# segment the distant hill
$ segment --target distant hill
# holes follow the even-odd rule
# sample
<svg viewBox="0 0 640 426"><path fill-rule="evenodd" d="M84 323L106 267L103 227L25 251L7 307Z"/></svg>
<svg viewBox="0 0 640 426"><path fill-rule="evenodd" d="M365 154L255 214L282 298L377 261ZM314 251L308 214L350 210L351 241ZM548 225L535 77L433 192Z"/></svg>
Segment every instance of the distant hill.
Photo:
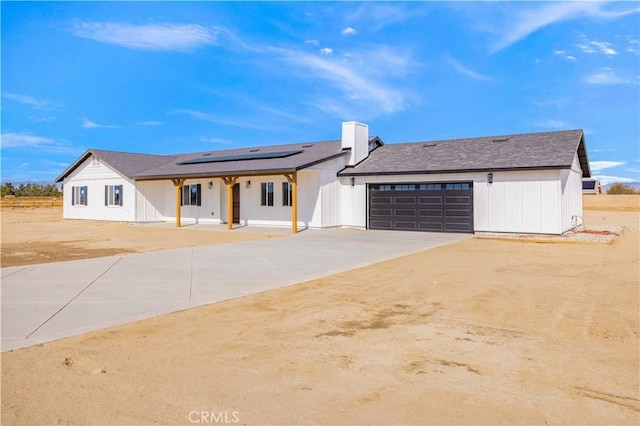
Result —
<svg viewBox="0 0 640 426"><path fill-rule="evenodd" d="M640 182L630 182L628 183L624 182L624 185L630 186L636 190L640 190ZM602 186L602 192L604 193L608 192L609 188L617 182L613 182L606 185Z"/></svg>

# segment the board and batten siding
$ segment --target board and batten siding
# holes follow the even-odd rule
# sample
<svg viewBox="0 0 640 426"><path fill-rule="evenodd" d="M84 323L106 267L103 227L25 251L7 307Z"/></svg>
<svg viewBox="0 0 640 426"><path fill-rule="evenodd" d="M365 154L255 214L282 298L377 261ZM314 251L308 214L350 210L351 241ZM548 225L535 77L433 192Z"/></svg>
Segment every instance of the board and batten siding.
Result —
<svg viewBox="0 0 640 426"><path fill-rule="evenodd" d="M314 223L319 224L319 227L337 227L342 225L341 216L342 211L341 206L341 194L342 186L340 182L336 177L338 172L344 168L349 158L348 156L342 156L318 164L308 168L306 170L319 172L319 190L314 212Z"/></svg>
<svg viewBox="0 0 640 426"><path fill-rule="evenodd" d="M562 208L562 228L563 232L570 230L583 223L583 210L582 172L578 156L576 153L571 169L561 170Z"/></svg>
<svg viewBox="0 0 640 426"><path fill-rule="evenodd" d="M355 176L355 183L352 188L350 176L340 178L341 185L342 221L343 226L365 228L367 224L367 183L408 183L472 181L474 202L473 208L475 232L542 233L559 234L567 230L566 224L571 222L571 216L577 210L577 206L563 211L562 206L561 170L539 170L537 171L515 171L493 172L493 184L488 184L486 172L412 175L386 176Z"/></svg>
<svg viewBox="0 0 640 426"><path fill-rule="evenodd" d="M244 177L238 179L240 194L240 224L256 226L274 226L291 227L291 206L283 206L283 184L288 180L282 175ZM320 227L319 218L314 216L316 202L318 197L319 176L317 172L298 171L298 228ZM261 183L274 183L274 198L273 206L261 206ZM226 187L222 184L222 191L219 197L222 222L227 223L227 198Z"/></svg>
<svg viewBox="0 0 640 426"><path fill-rule="evenodd" d="M161 221L176 222L176 190L171 180L155 180L151 181L137 181L137 222L154 222ZM201 185L201 206L195 206L185 205L181 206L181 222L185 224L203 223L214 224L221 223L220 193L222 188L226 197L226 188L219 179L187 179L184 185ZM209 189L209 182L213 183Z"/></svg>
<svg viewBox="0 0 640 426"><path fill-rule="evenodd" d="M135 183L112 169L95 156L91 156L86 160L63 181L63 219L81 219L130 222L136 220L135 214L136 206L136 192ZM122 195L123 199L122 206L105 206L105 189L106 185L122 185ZM72 199L73 187L82 187L87 186L87 205L72 205Z"/></svg>

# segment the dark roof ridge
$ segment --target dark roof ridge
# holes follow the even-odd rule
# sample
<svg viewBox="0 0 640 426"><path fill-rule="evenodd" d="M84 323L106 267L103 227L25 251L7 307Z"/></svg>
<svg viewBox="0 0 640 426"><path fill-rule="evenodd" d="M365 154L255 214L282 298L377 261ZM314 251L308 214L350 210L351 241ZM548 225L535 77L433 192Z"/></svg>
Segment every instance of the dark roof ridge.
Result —
<svg viewBox="0 0 640 426"><path fill-rule="evenodd" d="M539 135L559 133L564 133L579 132L584 133L582 129L572 129L568 130L562 130L538 132L517 133L509 134L466 137L432 140L423 140L400 142L389 142L385 145L406 145L413 144L436 143L445 143L459 141L479 140L494 139L499 139L515 137L523 137L535 135Z"/></svg>

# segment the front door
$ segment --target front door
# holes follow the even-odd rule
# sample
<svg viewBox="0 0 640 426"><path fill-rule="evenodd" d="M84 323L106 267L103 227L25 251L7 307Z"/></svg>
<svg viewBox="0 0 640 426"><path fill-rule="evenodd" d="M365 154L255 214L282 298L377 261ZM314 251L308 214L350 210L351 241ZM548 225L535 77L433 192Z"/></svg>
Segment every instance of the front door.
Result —
<svg viewBox="0 0 640 426"><path fill-rule="evenodd" d="M233 187L233 223L240 223L240 188L239 183L236 183Z"/></svg>

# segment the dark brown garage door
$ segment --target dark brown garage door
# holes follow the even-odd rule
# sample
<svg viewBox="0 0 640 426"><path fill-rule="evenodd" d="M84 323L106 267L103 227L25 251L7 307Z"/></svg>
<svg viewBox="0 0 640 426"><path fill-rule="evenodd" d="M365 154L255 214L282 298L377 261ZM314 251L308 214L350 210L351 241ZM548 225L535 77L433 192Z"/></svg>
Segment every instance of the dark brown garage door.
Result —
<svg viewBox="0 0 640 426"><path fill-rule="evenodd" d="M439 232L458 232L473 233L473 182L445 182L443 183L377 184L369 184L368 193L368 225L369 229Z"/></svg>

